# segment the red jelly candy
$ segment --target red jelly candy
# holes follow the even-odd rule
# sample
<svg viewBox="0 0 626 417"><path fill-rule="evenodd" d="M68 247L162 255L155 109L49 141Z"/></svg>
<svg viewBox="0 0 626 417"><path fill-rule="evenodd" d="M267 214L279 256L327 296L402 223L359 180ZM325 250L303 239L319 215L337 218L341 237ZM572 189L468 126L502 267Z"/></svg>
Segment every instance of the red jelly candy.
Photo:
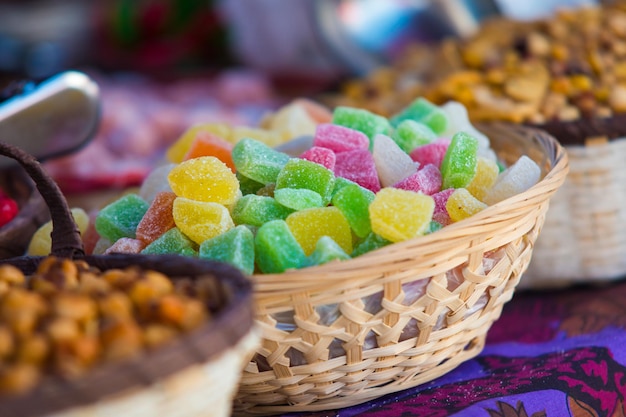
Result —
<svg viewBox="0 0 626 417"><path fill-rule="evenodd" d="M16 201L8 197L4 196L0 198L0 227L1 227L10 222L17 214L19 210Z"/></svg>

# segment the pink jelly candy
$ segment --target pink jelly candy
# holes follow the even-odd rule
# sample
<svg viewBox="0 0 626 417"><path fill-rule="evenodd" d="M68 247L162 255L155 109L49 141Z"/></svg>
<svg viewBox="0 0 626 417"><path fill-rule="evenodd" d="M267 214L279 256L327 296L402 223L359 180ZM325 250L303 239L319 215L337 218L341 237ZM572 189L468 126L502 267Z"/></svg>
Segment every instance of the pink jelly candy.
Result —
<svg viewBox="0 0 626 417"><path fill-rule="evenodd" d="M138 254L144 249L146 245L142 240L125 237L119 239L104 252L105 256L106 255L117 253Z"/></svg>
<svg viewBox="0 0 626 417"><path fill-rule="evenodd" d="M442 183L442 178L440 170L434 164L428 164L413 174L395 184L393 187L416 192L421 192L427 195L432 195L440 191Z"/></svg>
<svg viewBox="0 0 626 417"><path fill-rule="evenodd" d="M314 146L309 149L300 155L300 158L319 164L332 171L334 171L335 166L336 162L336 156L334 152L330 149L322 147Z"/></svg>
<svg viewBox="0 0 626 417"><path fill-rule="evenodd" d="M350 180L375 193L380 191L381 187L373 156L367 149L357 149L336 154L335 175Z"/></svg>
<svg viewBox="0 0 626 417"><path fill-rule="evenodd" d="M167 231L175 226L172 212L174 200L176 199L176 193L164 191L156 194L155 198L151 205L139 223L136 230L136 237L147 244L153 241Z"/></svg>
<svg viewBox="0 0 626 417"><path fill-rule="evenodd" d="M451 188L438 192L432 195L435 202L435 206L433 216L433 220L434 220L445 226L450 224L451 220L446 208L446 204L449 197L455 190L454 188Z"/></svg>
<svg viewBox="0 0 626 417"><path fill-rule="evenodd" d="M370 142L368 137L363 133L359 131L343 126L328 123L324 123L317 126L313 141L313 145L330 149L336 153L344 152L357 149L369 149Z"/></svg>
<svg viewBox="0 0 626 417"><path fill-rule="evenodd" d="M429 164L432 164L439 168L447 150L451 140L447 138L440 138L430 143L417 147L410 154L411 158L422 166Z"/></svg>

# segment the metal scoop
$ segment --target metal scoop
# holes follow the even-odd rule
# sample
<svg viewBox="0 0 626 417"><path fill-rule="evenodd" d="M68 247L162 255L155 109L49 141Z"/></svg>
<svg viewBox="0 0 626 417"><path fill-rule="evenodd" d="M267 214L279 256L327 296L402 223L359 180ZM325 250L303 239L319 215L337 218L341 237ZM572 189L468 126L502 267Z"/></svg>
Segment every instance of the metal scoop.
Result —
<svg viewBox="0 0 626 417"><path fill-rule="evenodd" d="M96 83L84 73L76 71L67 71L49 78L39 83L32 83L4 101L0 101L0 140L17 146L34 156L41 162L74 152L89 142L96 132L100 118L100 108L99 89ZM0 158L0 169L14 165L15 161L8 158Z"/></svg>

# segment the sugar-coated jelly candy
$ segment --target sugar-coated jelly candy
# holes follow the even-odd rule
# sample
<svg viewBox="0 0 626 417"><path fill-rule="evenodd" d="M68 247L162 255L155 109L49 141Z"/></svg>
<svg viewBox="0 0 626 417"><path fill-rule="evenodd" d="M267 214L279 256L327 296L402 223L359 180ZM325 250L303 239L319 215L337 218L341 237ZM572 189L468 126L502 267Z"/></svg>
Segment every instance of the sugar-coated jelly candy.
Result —
<svg viewBox="0 0 626 417"><path fill-rule="evenodd" d="M238 172L244 176L265 185L276 182L278 175L281 170L290 159L289 155L275 150L263 143L256 140L244 138L235 145L232 153L233 161Z"/></svg>
<svg viewBox="0 0 626 417"><path fill-rule="evenodd" d="M235 226L229 211L224 205L211 202L205 202L193 200L182 197L178 197L174 200L173 209L173 215L176 226L187 236L192 240L199 244L206 240L214 237L229 230Z"/></svg>
<svg viewBox="0 0 626 417"><path fill-rule="evenodd" d="M357 149L358 150L348 151L337 154L335 169L335 175L352 181L374 192L378 192L381 188L380 182L376 168L375 162L371 153L367 150Z"/></svg>
<svg viewBox="0 0 626 417"><path fill-rule="evenodd" d="M483 201L487 193L497 180L499 173L499 166L495 161L479 155L477 161L476 173L471 183L467 186L467 190L475 197L479 200Z"/></svg>
<svg viewBox="0 0 626 417"><path fill-rule="evenodd" d="M446 205L447 201L450 196L455 190L454 188L449 188L436 193L432 195L435 202L435 206L433 214L433 220L445 226L450 224L451 220L447 210Z"/></svg>
<svg viewBox="0 0 626 417"><path fill-rule="evenodd" d="M279 145L291 137L280 132L264 129L245 126L236 126L233 127L230 140L235 144L236 144L245 139L251 139L263 143L270 147L274 147Z"/></svg>
<svg viewBox="0 0 626 417"><path fill-rule="evenodd" d="M184 161L170 171L168 178L170 186L175 194L180 197L203 202L211 202L226 205L233 204L239 196L239 183L234 173L221 161L215 157L207 156Z"/></svg>
<svg viewBox="0 0 626 417"><path fill-rule="evenodd" d="M433 220L432 220L429 225L425 233L426 234L430 234L442 229L444 226L443 224L437 221Z"/></svg>
<svg viewBox="0 0 626 417"><path fill-rule="evenodd" d="M278 133L282 136L291 138L306 135L312 135L314 134L317 123L304 106L294 100L294 101L280 108L274 113L267 116L261 122L262 127Z"/></svg>
<svg viewBox="0 0 626 417"><path fill-rule="evenodd" d="M374 199L375 195L374 193L356 184L351 184L343 187L335 193L332 199L332 205L338 208L343 214L350 226L356 236L363 238L371 232L371 225L369 215L369 206Z"/></svg>
<svg viewBox="0 0 626 417"><path fill-rule="evenodd" d="M387 187L392 185L411 175L417 171L417 164L411 159L409 155L400 148L397 143L387 136L382 134L377 134L374 138L373 148L372 153L379 179L382 187Z"/></svg>
<svg viewBox="0 0 626 417"><path fill-rule="evenodd" d="M297 158L291 158L280 171L276 179L276 190L283 188L304 189L312 190L320 195L325 206L330 201L334 187L335 176L333 172L322 166L313 162Z"/></svg>
<svg viewBox="0 0 626 417"><path fill-rule="evenodd" d="M318 146L314 146L309 149L301 154L300 158L319 164L330 170L330 171L334 171L335 166L336 162L336 154L330 149Z"/></svg>
<svg viewBox="0 0 626 417"><path fill-rule="evenodd" d="M437 135L426 125L417 121L408 119L401 122L396 128L392 134L392 138L405 153L409 154L416 148L432 142L437 139Z"/></svg>
<svg viewBox="0 0 626 417"><path fill-rule="evenodd" d="M445 155L450 144L450 139L446 138L440 138L428 144L417 147L410 153L410 157L416 162L423 166L430 164L440 168Z"/></svg>
<svg viewBox="0 0 626 417"><path fill-rule="evenodd" d="M123 237L114 242L110 247L105 250L104 254L106 255L116 253L137 254L141 252L147 244L145 242L138 239Z"/></svg>
<svg viewBox="0 0 626 417"><path fill-rule="evenodd" d="M320 207L327 205L323 201L321 195L315 191L309 189L289 188L281 188L279 189L275 189L274 194L274 199L281 205L294 211Z"/></svg>
<svg viewBox="0 0 626 417"><path fill-rule="evenodd" d="M255 226L260 226L268 221L280 219L284 219L294 211L280 204L273 197L250 194L244 196L237 201L232 210L232 219L237 224L245 224Z"/></svg>
<svg viewBox="0 0 626 417"><path fill-rule="evenodd" d="M313 140L313 146L322 147L331 150L335 153L339 153L356 149L369 149L370 145L370 140L366 134L361 131L348 127L335 124L326 123L318 125Z"/></svg>
<svg viewBox="0 0 626 417"><path fill-rule="evenodd" d="M146 254L169 254L192 255L196 253L197 244L184 235L178 227L170 229L146 246L141 253Z"/></svg>
<svg viewBox="0 0 626 417"><path fill-rule="evenodd" d="M485 203L492 205L497 203L505 199L525 191L534 185L539 181L541 174L541 169L535 162L526 155L522 155L514 164L510 166L504 171L500 173L494 185L487 192L485 196Z"/></svg>
<svg viewBox="0 0 626 417"><path fill-rule="evenodd" d="M220 160L234 172L235 170L234 164L232 160L232 152L233 144L225 139L209 132L199 132L196 137L192 142L187 152L183 158L183 160L191 159L203 156L214 156Z"/></svg>
<svg viewBox="0 0 626 417"><path fill-rule="evenodd" d="M422 97L419 97L412 102L401 111L390 119L391 126L398 127L404 120L413 120L425 124L437 135L441 135L448 129L449 121L448 115L441 108Z"/></svg>
<svg viewBox="0 0 626 417"><path fill-rule="evenodd" d="M336 260L346 260L351 258L333 239L327 236L322 236L317 242L314 250L308 258L308 266L321 265Z"/></svg>
<svg viewBox="0 0 626 417"><path fill-rule="evenodd" d="M383 188L376 196L369 209L372 227L372 231L384 238L393 242L399 242L416 237L425 233L432 218L435 204L432 196L394 188Z"/></svg>
<svg viewBox="0 0 626 417"><path fill-rule="evenodd" d="M200 258L213 260L228 263L238 268L246 274L252 274L254 271L255 260L254 247L254 236L249 228L240 225L218 236L204 241L199 247L198 254Z"/></svg>
<svg viewBox="0 0 626 417"><path fill-rule="evenodd" d="M51 252L51 234L53 226L52 221L48 221L39 227L32 236L27 249L27 255L32 256L48 256ZM72 215L72 216L80 232L83 237L90 224L90 218L83 208L75 207L70 210Z"/></svg>
<svg viewBox="0 0 626 417"><path fill-rule="evenodd" d="M176 197L175 193L166 191L158 193L148 209L137 226L136 233L136 238L147 243L151 242L176 225L175 224L172 213L173 203Z"/></svg>
<svg viewBox="0 0 626 417"><path fill-rule="evenodd" d="M296 269L306 265L307 261L306 255L284 220L274 220L264 224L258 228L255 237L255 252L256 262L262 273L281 273L289 269Z"/></svg>
<svg viewBox="0 0 626 417"><path fill-rule="evenodd" d="M236 177L239 182L242 195L255 194L262 188L265 186L265 185L249 178L245 176L239 172L236 172Z"/></svg>
<svg viewBox="0 0 626 417"><path fill-rule="evenodd" d="M442 184L442 189L453 188L463 188L470 184L476 173L478 142L473 136L463 132L458 132L453 137L441 164Z"/></svg>
<svg viewBox="0 0 626 417"><path fill-rule="evenodd" d="M390 134L391 130L391 126L386 118L377 114L371 112L365 109L356 108L345 106L336 106L333 112L332 124L344 126L364 133L370 140L369 148L371 149L373 137L379 133L386 134Z"/></svg>
<svg viewBox="0 0 626 417"><path fill-rule="evenodd" d="M150 204L158 193L164 191L172 191L167 178L170 172L177 164L172 163L169 163L159 166L148 173L141 185L138 192L138 195Z"/></svg>
<svg viewBox="0 0 626 417"><path fill-rule="evenodd" d="M356 245L352 253L352 257L356 257L377 249L388 245L392 243L392 242L374 233L370 233L361 241Z"/></svg>
<svg viewBox="0 0 626 417"><path fill-rule="evenodd" d="M218 136L229 141L231 134L231 128L227 124L219 123L209 123L207 124L199 124L192 126L183 133L166 151L166 157L169 162L178 163L182 162L196 136L201 132L208 132Z"/></svg>
<svg viewBox="0 0 626 417"><path fill-rule="evenodd" d="M445 132L441 132L443 136L451 136L460 131L466 132L477 139L480 148L490 148L490 142L488 137L473 126L471 122L466 108L462 103L454 101L449 101L439 107L448 115L449 125Z"/></svg>
<svg viewBox="0 0 626 417"><path fill-rule="evenodd" d="M476 198L465 188L459 188L454 190L447 200L446 205L446 209L452 222L456 222L472 216L488 207L487 205Z"/></svg>
<svg viewBox="0 0 626 417"><path fill-rule="evenodd" d="M96 229L99 235L106 238L112 242L116 241L120 238L125 237L136 238L135 233L137 226L149 208L149 204L135 193L130 193L125 195L101 209L96 217L95 224Z"/></svg>
<svg viewBox="0 0 626 417"><path fill-rule="evenodd" d="M307 256L312 253L319 238L323 236L329 236L347 253L352 253L352 232L349 223L341 211L337 207L329 206L328 207L314 208L295 212L289 215L285 221L296 240L297 240Z"/></svg>
<svg viewBox="0 0 626 417"><path fill-rule="evenodd" d="M416 172L403 180L393 185L394 188L397 188L415 192L421 192L428 195L432 195L440 191L442 184L442 179L441 174L438 168L431 164L427 164Z"/></svg>

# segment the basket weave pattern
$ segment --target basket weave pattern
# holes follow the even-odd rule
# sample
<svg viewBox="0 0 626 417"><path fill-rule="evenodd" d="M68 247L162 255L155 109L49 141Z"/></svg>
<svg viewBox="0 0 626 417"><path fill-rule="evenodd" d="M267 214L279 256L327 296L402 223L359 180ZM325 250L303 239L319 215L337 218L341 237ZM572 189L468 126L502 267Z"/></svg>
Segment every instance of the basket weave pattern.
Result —
<svg viewBox="0 0 626 417"><path fill-rule="evenodd" d="M592 144L565 147L570 161L570 173L565 182L552 199L551 208L547 214L542 234L536 245L537 252L533 258L522 286L536 288L561 287L576 283L604 282L620 278L626 275L626 232L622 225L626 223L626 172L624 165L626 158L626 138Z"/></svg>
<svg viewBox="0 0 626 417"><path fill-rule="evenodd" d="M499 156L508 162L514 161L522 154L530 155L544 170L544 178L529 190L488 208L474 216L430 235L391 245L351 260L277 274L255 276L256 318L264 338L255 358L245 369L235 401L235 412L239 414L271 414L284 412L329 410L348 406L421 384L442 375L480 352L483 348L487 331L500 314L504 303L511 299L515 288L530 262L535 242L541 230L551 197L563 182L567 172L567 157L563 149L551 136L538 131L510 126L483 126ZM415 286L422 289L415 295Z"/></svg>

